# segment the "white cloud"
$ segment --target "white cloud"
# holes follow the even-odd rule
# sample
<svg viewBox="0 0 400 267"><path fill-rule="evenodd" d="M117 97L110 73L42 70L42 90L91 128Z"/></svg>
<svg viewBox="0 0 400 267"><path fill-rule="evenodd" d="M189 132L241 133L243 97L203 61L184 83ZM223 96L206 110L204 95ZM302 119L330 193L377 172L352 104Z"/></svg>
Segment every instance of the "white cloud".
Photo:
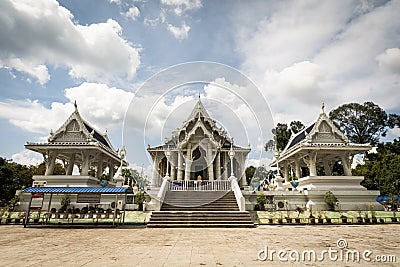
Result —
<svg viewBox="0 0 400 267"><path fill-rule="evenodd" d="M282 1L269 4L266 10L266 4L254 3L247 9L235 14L236 49L243 59L242 70L246 73L259 85L269 102L278 122L285 118L287 123L294 119L308 123L315 119L319 112L321 102L325 101L327 111L344 103L355 102L373 101L386 110L400 110L400 104L396 99L400 98L398 87L400 80L400 51L398 47L400 36L400 21L396 19L400 11L400 1L381 2L322 1Z"/></svg>
<svg viewBox="0 0 400 267"><path fill-rule="evenodd" d="M385 50L385 52L377 56L378 63L379 67L385 71L400 74L400 49L398 48L390 48Z"/></svg>
<svg viewBox="0 0 400 267"><path fill-rule="evenodd" d="M161 2L163 5L171 7L176 15L180 16L185 12L189 10L194 10L198 9L202 7L202 1L200 0L161 0Z"/></svg>
<svg viewBox="0 0 400 267"><path fill-rule="evenodd" d="M25 149L25 150L22 151L18 153L12 155L12 157L11 157L14 162L24 165L36 165L41 163L42 161L43 163L43 158L39 153Z"/></svg>
<svg viewBox="0 0 400 267"><path fill-rule="evenodd" d="M0 102L0 117L9 120L10 123L26 131L36 133L49 134L50 129L57 130L73 111L74 109L72 102L77 101L79 111L83 118L98 128L98 130L105 130L105 128L100 129L97 126L112 128L120 127L126 110L133 94L129 92L102 84L90 83L82 83L81 85L71 88L65 89L65 95L69 101L68 103L53 102L49 108L46 107L37 100L11 100Z"/></svg>
<svg viewBox="0 0 400 267"><path fill-rule="evenodd" d="M181 27L177 27L170 24L167 25L167 28L172 34L176 39L182 40L187 38L188 37L189 29L190 31L190 26L186 25L186 23L184 23Z"/></svg>
<svg viewBox="0 0 400 267"><path fill-rule="evenodd" d="M0 47L0 66L12 68L27 73L36 78L43 84L50 79L47 69L47 65L60 66L65 66L70 69L70 75L75 78L84 78L89 80L104 81L121 77L133 78L140 63L139 50L122 37L122 27L115 21L109 18L106 22L88 25L78 25L70 11L63 7L55 0L21 1L6 0L0 3L0 34L1 38Z"/></svg>
<svg viewBox="0 0 400 267"><path fill-rule="evenodd" d="M135 21L136 19L136 18L140 16L140 12L138 8L135 6L133 6L129 8L127 12L123 13L120 13L126 17L131 19Z"/></svg>

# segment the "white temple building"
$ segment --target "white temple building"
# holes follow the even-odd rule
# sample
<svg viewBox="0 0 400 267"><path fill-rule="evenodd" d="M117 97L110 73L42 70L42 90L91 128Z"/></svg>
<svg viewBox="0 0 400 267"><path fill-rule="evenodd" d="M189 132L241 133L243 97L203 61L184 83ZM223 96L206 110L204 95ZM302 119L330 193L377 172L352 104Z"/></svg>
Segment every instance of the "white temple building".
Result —
<svg viewBox="0 0 400 267"><path fill-rule="evenodd" d="M271 162L271 166L278 168L283 175L284 182L281 189L285 191L282 197L277 194L280 199L288 201L291 209L303 205L305 201L311 200L317 209L323 210L327 208L322 199L327 191L332 191L339 200L340 209L346 210L369 209L371 205L376 209L382 209L381 205L374 200L379 195L379 191L372 190L368 190L359 183L365 178L362 176L352 176L351 166L354 156L358 154L364 153L372 148L369 144L355 144L350 142L346 135L339 130L329 118L322 107L321 112L315 122L298 133L292 136L283 151L275 154L275 159ZM332 176L332 168L335 162L339 162L343 169L344 175L340 176ZM289 181L289 177L296 177L298 180L298 185L295 190ZM304 169L307 175L302 175Z"/></svg>
<svg viewBox="0 0 400 267"><path fill-rule="evenodd" d="M242 186L246 183L244 171L246 158L250 151L250 147L241 147L233 144L233 138L230 138L225 130L217 126L216 121L211 118L204 107L199 96L199 98L193 110L187 119L179 129L173 132L171 137L166 139L165 143L159 146L151 147L149 146L147 150L150 154L153 160L153 184L158 187L161 186L162 178L168 175L172 181L186 181L201 180L206 181L223 180L227 180L232 172L238 177ZM235 155L231 163L230 153L232 149Z"/></svg>
<svg viewBox="0 0 400 267"><path fill-rule="evenodd" d="M108 169L108 175L112 179L121 162L118 152L114 149L106 133L102 133L94 128L93 126L82 118L75 102L75 110L59 129L55 132L51 131L50 136L47 142L29 142L24 146L28 149L42 154L46 165L45 176L34 176L33 179L38 183L44 183L48 186L98 186L98 180L106 169ZM65 167L66 175L53 175L56 160L61 161ZM80 175L71 175L75 165L80 171ZM123 164L127 165L125 161Z"/></svg>

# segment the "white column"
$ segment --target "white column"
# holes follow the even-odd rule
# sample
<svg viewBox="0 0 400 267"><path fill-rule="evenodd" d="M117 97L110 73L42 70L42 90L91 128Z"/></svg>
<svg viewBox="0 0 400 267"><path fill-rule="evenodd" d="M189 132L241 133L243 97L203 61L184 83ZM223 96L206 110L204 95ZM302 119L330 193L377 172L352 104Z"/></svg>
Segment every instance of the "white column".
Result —
<svg viewBox="0 0 400 267"><path fill-rule="evenodd" d="M221 180L221 171L220 156L220 151L217 151L215 162L216 167L214 168L216 168L215 172L216 174L216 178L217 180Z"/></svg>
<svg viewBox="0 0 400 267"><path fill-rule="evenodd" d="M295 174L297 178L301 178L301 169L300 162L298 157L296 157L295 160Z"/></svg>
<svg viewBox="0 0 400 267"><path fill-rule="evenodd" d="M284 174L285 182L288 182L289 172L289 170L287 162L284 162Z"/></svg>
<svg viewBox="0 0 400 267"><path fill-rule="evenodd" d="M171 180L176 180L176 173L175 170L176 172L176 167L175 166L171 164L170 166L171 172Z"/></svg>
<svg viewBox="0 0 400 267"><path fill-rule="evenodd" d="M347 176L352 176L351 168L350 157L347 153L345 155L341 155L341 159L344 172L344 175Z"/></svg>
<svg viewBox="0 0 400 267"><path fill-rule="evenodd" d="M188 143L187 152L187 154L185 162L185 181L190 180L191 161L192 160L191 153L191 143Z"/></svg>
<svg viewBox="0 0 400 267"><path fill-rule="evenodd" d="M158 160L157 155L155 155L153 165L153 176L152 180L155 186L158 186L159 182L158 181Z"/></svg>
<svg viewBox="0 0 400 267"><path fill-rule="evenodd" d="M46 168L45 175L52 175L54 172L56 156L56 153L53 151L49 151L48 154L47 159L45 156Z"/></svg>
<svg viewBox="0 0 400 267"><path fill-rule="evenodd" d="M103 161L102 156L99 156L99 160L97 164L97 178L100 178L102 174L103 170Z"/></svg>
<svg viewBox="0 0 400 267"><path fill-rule="evenodd" d="M177 174L177 179L178 181L182 181L182 155L181 151L178 151L178 159Z"/></svg>
<svg viewBox="0 0 400 267"><path fill-rule="evenodd" d="M323 161L324 171L326 176L330 176L332 175L332 171L331 166L327 160L325 160Z"/></svg>
<svg viewBox="0 0 400 267"><path fill-rule="evenodd" d="M66 173L66 175L72 175L73 170L75 162L75 153L73 153L70 157L68 163L68 167Z"/></svg>
<svg viewBox="0 0 400 267"><path fill-rule="evenodd" d="M228 178L228 165L227 154L228 153L224 152L223 157L223 162L224 170L225 170L223 174L223 180L227 180Z"/></svg>
<svg viewBox="0 0 400 267"><path fill-rule="evenodd" d="M113 179L114 175L114 164L111 162L113 161L111 161L108 166L109 168L109 173L110 179Z"/></svg>
<svg viewBox="0 0 400 267"><path fill-rule="evenodd" d="M208 170L208 175L209 181L213 181L214 179L214 175L213 160L210 159L214 158L212 156L212 152L211 143L208 143L207 148L207 157L209 160L208 165L209 163Z"/></svg>
<svg viewBox="0 0 400 267"><path fill-rule="evenodd" d="M316 165L316 159L317 153L315 152L311 152L308 157L308 159L305 158L303 159L307 165L309 169L310 175L311 176L317 176Z"/></svg>

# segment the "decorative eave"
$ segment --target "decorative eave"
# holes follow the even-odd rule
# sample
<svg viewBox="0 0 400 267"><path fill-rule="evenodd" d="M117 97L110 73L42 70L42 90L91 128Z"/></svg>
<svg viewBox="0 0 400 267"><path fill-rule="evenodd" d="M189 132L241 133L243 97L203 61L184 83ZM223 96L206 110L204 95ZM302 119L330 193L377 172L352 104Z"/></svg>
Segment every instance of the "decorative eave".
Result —
<svg viewBox="0 0 400 267"><path fill-rule="evenodd" d="M350 143L348 137L337 128L335 124L331 121L327 115L324 110L324 106L323 104L321 112L314 123L305 128L297 134L292 135L286 146L284 150L280 153L278 162L281 162L301 153L303 150L308 152L318 150L325 150L346 151L351 154L357 154L362 153L371 149L372 147L368 144L358 144ZM313 141L313 137L319 133L319 127L323 121L324 122L327 123L330 128L331 132L333 136L337 135L339 138L334 140L342 140L339 142L325 142L321 143ZM276 165L277 160L274 158L270 165L271 166Z"/></svg>
<svg viewBox="0 0 400 267"><path fill-rule="evenodd" d="M39 153L43 153L51 148L60 152L64 150L66 151L74 149L78 150L87 149L91 149L98 150L118 162L121 160L116 151L113 151L108 147L101 143L97 141L92 141L88 142L27 142L24 148L26 148ZM123 164L125 166L129 165L124 160Z"/></svg>
<svg viewBox="0 0 400 267"><path fill-rule="evenodd" d="M88 122L83 119L80 114L78 110L76 101L74 105L75 106L75 110L63 124L55 133L51 132L48 141L51 142L55 141L61 134L67 131L67 127L74 119L78 123L80 130L85 136L87 141L91 141L96 142L96 141L107 147L112 151L118 153L113 147L106 133L102 133L99 131Z"/></svg>

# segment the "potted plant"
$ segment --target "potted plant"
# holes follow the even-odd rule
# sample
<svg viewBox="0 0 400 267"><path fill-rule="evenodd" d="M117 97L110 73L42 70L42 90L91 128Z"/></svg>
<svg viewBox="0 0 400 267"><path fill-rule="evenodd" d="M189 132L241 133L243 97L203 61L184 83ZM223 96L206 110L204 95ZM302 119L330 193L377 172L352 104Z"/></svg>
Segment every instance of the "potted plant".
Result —
<svg viewBox="0 0 400 267"><path fill-rule="evenodd" d="M299 183L298 178L295 176L291 176L290 174L288 181L289 179L289 181L293 188L293 191L297 190L296 188L298 187Z"/></svg>
<svg viewBox="0 0 400 267"><path fill-rule="evenodd" d="M319 212L318 217L318 221L317 221L319 224L323 224L323 219L322 212Z"/></svg>
<svg viewBox="0 0 400 267"><path fill-rule="evenodd" d="M70 196L69 194L66 194L62 196L60 200L60 203L62 207L62 210L63 212L67 210L67 208L70 204L71 203Z"/></svg>
<svg viewBox="0 0 400 267"><path fill-rule="evenodd" d="M262 191L261 191L257 197L256 202L257 200L257 204L259 208L259 210L260 210L264 211L265 209L266 199L267 201L266 195L264 195Z"/></svg>
<svg viewBox="0 0 400 267"><path fill-rule="evenodd" d="M138 206L138 210L140 211L144 210L144 206L145 200L146 200L144 191L140 190L135 194L135 204L139 205Z"/></svg>
<svg viewBox="0 0 400 267"><path fill-rule="evenodd" d="M396 212L397 211L393 210L393 214L392 219L391 217L392 222L397 222Z"/></svg>
<svg viewBox="0 0 400 267"><path fill-rule="evenodd" d="M283 216L281 212L281 211L278 212L279 218L278 219L278 223L281 224L283 223Z"/></svg>
<svg viewBox="0 0 400 267"><path fill-rule="evenodd" d="M338 205L338 200L336 196L330 191L328 191L325 193L324 200L325 204L328 206L328 210L330 211L334 211L335 210L335 206Z"/></svg>
<svg viewBox="0 0 400 267"><path fill-rule="evenodd" d="M315 224L315 218L313 214L311 213L309 217L310 223Z"/></svg>
<svg viewBox="0 0 400 267"><path fill-rule="evenodd" d="M357 216L357 223L361 224L362 222L363 224L362 213L361 208L358 206L356 206L356 210L358 215Z"/></svg>
<svg viewBox="0 0 400 267"><path fill-rule="evenodd" d="M300 214L304 212L304 208L303 208L299 206L296 207L296 211L298 214L296 219L295 217L295 222L298 223L300 223L300 217L299 219Z"/></svg>
<svg viewBox="0 0 400 267"><path fill-rule="evenodd" d="M365 223L370 223L370 219L369 216L368 211L364 211L364 219Z"/></svg>
<svg viewBox="0 0 400 267"><path fill-rule="evenodd" d="M106 187L108 184L110 180L111 179L109 174L102 174L99 179L99 183L101 187Z"/></svg>

